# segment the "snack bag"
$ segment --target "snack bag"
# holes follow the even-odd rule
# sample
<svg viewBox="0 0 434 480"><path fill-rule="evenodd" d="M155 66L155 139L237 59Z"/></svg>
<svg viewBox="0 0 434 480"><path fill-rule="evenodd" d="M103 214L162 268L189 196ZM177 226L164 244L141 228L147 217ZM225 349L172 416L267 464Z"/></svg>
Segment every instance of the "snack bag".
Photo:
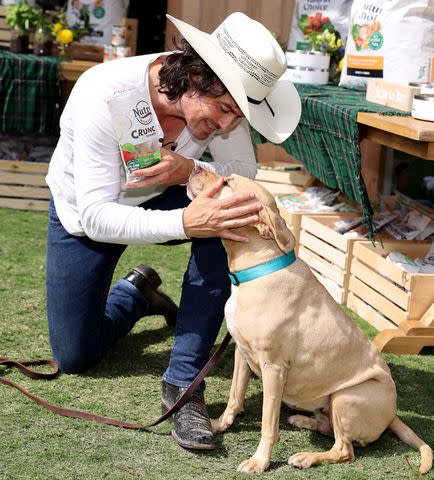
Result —
<svg viewBox="0 0 434 480"><path fill-rule="evenodd" d="M146 168L158 163L161 159L160 142L154 120L154 113L149 103L143 99L144 95L141 91L135 90L121 92L109 100L108 104L121 155L126 173L127 182L136 182L142 179L139 177L134 177L129 175L136 170Z"/></svg>
<svg viewBox="0 0 434 480"><path fill-rule="evenodd" d="M310 42L305 38L305 34L310 34L317 30L320 30L325 24L331 24L340 34L342 42L344 45L348 29L350 14L351 0L298 0L295 5L288 45L288 50L310 50Z"/></svg>
<svg viewBox="0 0 434 480"><path fill-rule="evenodd" d="M354 0L351 11L351 24L349 29L343 67L339 85L362 90L366 88L367 78L382 78L389 81L405 84L412 81L429 81L431 77L431 66L434 56L434 2L430 0Z"/></svg>

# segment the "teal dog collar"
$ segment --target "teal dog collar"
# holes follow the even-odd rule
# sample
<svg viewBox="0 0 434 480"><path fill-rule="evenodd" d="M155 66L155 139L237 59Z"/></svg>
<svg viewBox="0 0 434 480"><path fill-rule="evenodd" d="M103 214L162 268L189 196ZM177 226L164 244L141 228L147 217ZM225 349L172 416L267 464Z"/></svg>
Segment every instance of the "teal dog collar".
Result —
<svg viewBox="0 0 434 480"><path fill-rule="evenodd" d="M274 259L259 265L236 272L232 273L230 271L229 276L231 281L233 285L237 286L241 283L247 282L261 277L267 275L276 271L284 268L290 265L295 262L296 258L294 250L291 250L290 252Z"/></svg>

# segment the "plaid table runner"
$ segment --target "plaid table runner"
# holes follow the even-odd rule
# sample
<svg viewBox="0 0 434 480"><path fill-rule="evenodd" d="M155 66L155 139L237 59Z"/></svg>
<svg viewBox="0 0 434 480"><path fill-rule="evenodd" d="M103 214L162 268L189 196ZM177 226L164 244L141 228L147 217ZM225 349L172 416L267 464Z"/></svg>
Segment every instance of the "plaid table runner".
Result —
<svg viewBox="0 0 434 480"><path fill-rule="evenodd" d="M358 125L356 120L358 112L363 111L407 115L403 112L366 101L364 92L332 86L316 86L296 84L302 103L302 114L300 122L294 133L281 146L290 154L303 163L309 172L330 188L338 189L350 199L354 200L361 205L366 222L371 231L372 209L361 173L361 156L359 144L359 134ZM255 131L254 136L256 143L263 143L267 141Z"/></svg>
<svg viewBox="0 0 434 480"><path fill-rule="evenodd" d="M14 54L6 50L0 50L0 132L37 133L47 134L58 132L60 90L58 76L58 66L59 58L51 57L41 57L29 54Z"/></svg>

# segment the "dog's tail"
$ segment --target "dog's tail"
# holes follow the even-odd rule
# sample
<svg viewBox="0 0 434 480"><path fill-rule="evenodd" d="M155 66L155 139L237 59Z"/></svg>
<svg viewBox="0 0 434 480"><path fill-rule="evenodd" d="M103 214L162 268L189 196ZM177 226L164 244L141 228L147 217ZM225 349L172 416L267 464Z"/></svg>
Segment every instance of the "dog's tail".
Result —
<svg viewBox="0 0 434 480"><path fill-rule="evenodd" d="M421 458L419 470L421 474L426 473L431 470L433 462L433 453L431 448L422 440L406 425L396 416L389 426L389 427L402 441L411 446L419 450L421 455Z"/></svg>

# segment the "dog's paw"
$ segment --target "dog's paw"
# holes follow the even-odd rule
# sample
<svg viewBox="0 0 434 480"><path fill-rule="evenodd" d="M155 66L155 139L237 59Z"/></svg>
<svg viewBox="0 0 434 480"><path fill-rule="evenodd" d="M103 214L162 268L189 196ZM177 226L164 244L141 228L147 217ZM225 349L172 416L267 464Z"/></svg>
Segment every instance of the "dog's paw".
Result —
<svg viewBox="0 0 434 480"><path fill-rule="evenodd" d="M316 423L314 418L313 420L313 418L302 415L293 415L289 417L288 416L287 422L292 426L302 429L310 429L315 430Z"/></svg>
<svg viewBox="0 0 434 480"><path fill-rule="evenodd" d="M211 425L213 433L223 432L227 430L228 428L232 426L237 416L243 414L243 410L238 411L226 411L217 419L211 419Z"/></svg>
<svg viewBox="0 0 434 480"><path fill-rule="evenodd" d="M227 430L234 422L236 415L224 414L222 416L217 419L211 419L211 424L212 432L214 433L223 432Z"/></svg>
<svg viewBox="0 0 434 480"><path fill-rule="evenodd" d="M268 467L270 462L266 459L262 459L255 456L253 456L249 459L244 461L238 466L237 471L245 473L261 473L265 471Z"/></svg>
<svg viewBox="0 0 434 480"><path fill-rule="evenodd" d="M300 469L307 468L311 467L314 463L315 454L310 452L301 452L303 453L298 453L291 456L288 460L288 464Z"/></svg>

